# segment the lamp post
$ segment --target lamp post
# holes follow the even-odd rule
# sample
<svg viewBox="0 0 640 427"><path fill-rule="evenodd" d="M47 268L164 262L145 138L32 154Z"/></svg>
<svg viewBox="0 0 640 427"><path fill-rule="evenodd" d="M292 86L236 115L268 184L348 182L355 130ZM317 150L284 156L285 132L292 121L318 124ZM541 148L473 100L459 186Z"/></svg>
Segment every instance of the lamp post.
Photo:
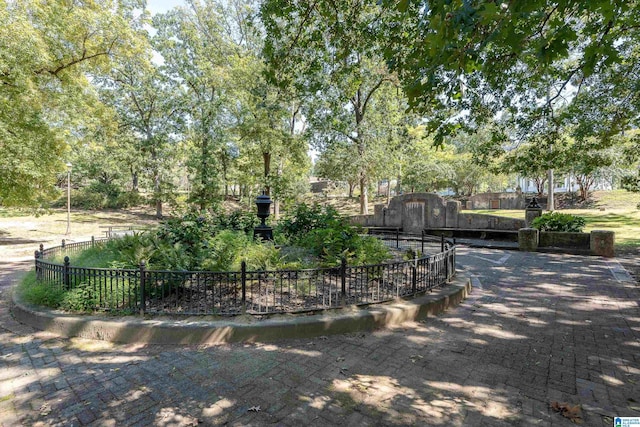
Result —
<svg viewBox="0 0 640 427"><path fill-rule="evenodd" d="M66 165L67 169L67 224L66 235L70 235L70 177L72 165L69 161Z"/></svg>
<svg viewBox="0 0 640 427"><path fill-rule="evenodd" d="M260 239L269 241L273 240L273 233L272 228L265 224L266 219L270 214L270 206L272 202L269 196L265 194L256 197L256 203L258 211L257 216L261 220L261 224L254 228L254 238L258 237Z"/></svg>

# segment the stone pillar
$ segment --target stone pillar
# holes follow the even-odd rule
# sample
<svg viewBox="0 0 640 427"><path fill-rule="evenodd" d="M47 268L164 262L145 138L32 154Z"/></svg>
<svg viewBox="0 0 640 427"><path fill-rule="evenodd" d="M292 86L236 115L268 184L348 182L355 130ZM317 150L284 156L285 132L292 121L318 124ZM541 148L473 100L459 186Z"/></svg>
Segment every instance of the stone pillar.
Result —
<svg viewBox="0 0 640 427"><path fill-rule="evenodd" d="M458 215L461 208L461 203L458 201L447 201L446 206L445 227L450 228L458 228Z"/></svg>
<svg viewBox="0 0 640 427"><path fill-rule="evenodd" d="M542 208L527 208L525 211L525 223L527 227L530 227L534 219L542 215Z"/></svg>
<svg viewBox="0 0 640 427"><path fill-rule="evenodd" d="M538 247L538 243L539 233L537 229L531 228L523 228L518 230L518 236L519 250L524 251L535 252Z"/></svg>
<svg viewBox="0 0 640 427"><path fill-rule="evenodd" d="M542 215L542 208L538 203L536 197L533 197L530 202L525 209L525 221L526 227L530 227L534 219Z"/></svg>
<svg viewBox="0 0 640 427"><path fill-rule="evenodd" d="M614 257L615 232L611 231L597 230L593 230L590 234L590 250L593 255L608 257Z"/></svg>
<svg viewBox="0 0 640 427"><path fill-rule="evenodd" d="M373 225L376 226L386 226L385 219L385 217L386 205L380 204L374 206L374 214L373 219L374 217Z"/></svg>

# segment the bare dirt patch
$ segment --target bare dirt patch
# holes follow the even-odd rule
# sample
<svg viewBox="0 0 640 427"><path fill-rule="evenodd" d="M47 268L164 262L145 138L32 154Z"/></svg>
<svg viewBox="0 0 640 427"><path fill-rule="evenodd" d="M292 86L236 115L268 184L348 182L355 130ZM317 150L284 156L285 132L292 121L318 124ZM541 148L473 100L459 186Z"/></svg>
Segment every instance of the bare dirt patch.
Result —
<svg viewBox="0 0 640 427"><path fill-rule="evenodd" d="M0 215L0 255L4 260L15 259L23 259L33 256L34 251L42 244L46 247L57 245L64 239L70 242L88 240L93 236L97 238L103 236L109 225L144 227L150 227L158 224L158 220L143 209L138 209L127 211L122 210L106 211L72 211L70 218L70 233L66 235L67 225L67 210L52 210L48 213L37 215L32 214L28 215L23 214L12 216L8 214Z"/></svg>

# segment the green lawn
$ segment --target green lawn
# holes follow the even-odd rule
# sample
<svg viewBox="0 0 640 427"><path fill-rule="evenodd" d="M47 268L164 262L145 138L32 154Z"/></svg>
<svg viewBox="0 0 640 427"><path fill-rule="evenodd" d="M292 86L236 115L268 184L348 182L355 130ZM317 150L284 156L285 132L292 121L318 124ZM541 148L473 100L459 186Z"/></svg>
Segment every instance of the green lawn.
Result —
<svg viewBox="0 0 640 427"><path fill-rule="evenodd" d="M563 209L561 212L585 217L586 223L586 232L593 230L609 230L616 232L616 247L622 249L640 248L640 210L636 207L640 200L640 194L632 193L622 190L616 190L607 192L594 192L595 207L590 209ZM465 212L480 213L515 218L524 219L524 210L474 210Z"/></svg>

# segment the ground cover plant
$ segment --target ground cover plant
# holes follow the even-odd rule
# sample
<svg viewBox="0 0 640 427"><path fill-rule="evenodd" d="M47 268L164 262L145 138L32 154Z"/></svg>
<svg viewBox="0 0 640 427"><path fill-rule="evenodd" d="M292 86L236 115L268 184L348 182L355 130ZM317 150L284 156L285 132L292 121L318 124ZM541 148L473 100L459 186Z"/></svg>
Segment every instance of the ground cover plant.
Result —
<svg viewBox="0 0 640 427"><path fill-rule="evenodd" d="M242 261L246 261L248 269L256 270L312 268L322 266L338 266L344 257L350 265L376 264L391 258L388 249L376 238L362 235L363 229L348 224L348 219L329 206L299 204L274 228L275 242L264 242L253 240L253 229L257 222L256 216L249 212L234 212L227 214L220 212L202 212L190 211L163 222L157 229L134 233L73 255L73 265L88 267L138 268L143 260L147 269L186 271L238 271Z"/></svg>
<svg viewBox="0 0 640 427"><path fill-rule="evenodd" d="M255 241L253 237L254 215L249 213L187 212L162 223L157 229L138 232L98 244L80 253L60 253L55 260L60 263L69 254L75 267L105 267L119 269L138 269L143 261L147 270L186 272L191 271L212 271L216 272L239 271L244 260L248 271L291 270L339 265L344 257L350 265L376 264L391 258L388 250L377 238L361 235L362 229L349 225L346 218L330 207L299 205L276 228L275 235L279 237L276 242ZM97 301L95 285L81 279L79 284L68 290L49 288L30 277L23 288L23 297L28 302L76 312L86 312L105 304ZM111 311L117 312L127 308L131 298L137 299L137 286L123 273L117 297L107 303ZM162 280L162 285L147 289L148 293L159 292L164 295L180 293L189 276L178 275Z"/></svg>
<svg viewBox="0 0 640 427"><path fill-rule="evenodd" d="M586 224L584 218L574 215L554 211L546 213L536 218L532 221L531 226L540 230L541 231L564 232L582 232Z"/></svg>

